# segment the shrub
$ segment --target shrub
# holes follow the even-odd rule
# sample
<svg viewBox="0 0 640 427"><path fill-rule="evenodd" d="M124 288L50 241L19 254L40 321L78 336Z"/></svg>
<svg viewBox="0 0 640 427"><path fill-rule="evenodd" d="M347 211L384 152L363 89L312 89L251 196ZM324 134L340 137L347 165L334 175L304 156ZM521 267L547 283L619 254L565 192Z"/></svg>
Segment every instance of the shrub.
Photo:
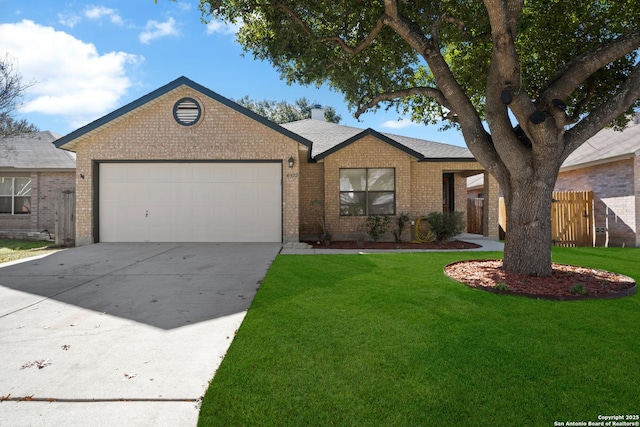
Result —
<svg viewBox="0 0 640 427"><path fill-rule="evenodd" d="M323 201L318 199L316 199L311 202L313 215L321 230L320 234L319 239L325 246L329 246L331 240L331 236L326 219L325 213L325 209Z"/></svg>
<svg viewBox="0 0 640 427"><path fill-rule="evenodd" d="M433 212L427 215L427 220L433 233L435 234L436 240L442 242L452 238L464 230L463 216L462 212L449 212L445 213L437 212Z"/></svg>
<svg viewBox="0 0 640 427"><path fill-rule="evenodd" d="M504 291L508 291L509 289L508 285L505 283L501 281L494 287L497 290Z"/></svg>
<svg viewBox="0 0 640 427"><path fill-rule="evenodd" d="M397 227L393 232L395 240L397 243L401 243L403 241L402 236L402 235L404 228L409 221L409 217L406 213L402 213L396 217L396 223Z"/></svg>
<svg viewBox="0 0 640 427"><path fill-rule="evenodd" d="M570 292L574 295L586 295L587 291L585 285L582 283L576 283L570 288Z"/></svg>
<svg viewBox="0 0 640 427"><path fill-rule="evenodd" d="M367 228L367 232L370 237L372 241L377 242L388 230L390 226L390 219L388 215L371 215L366 218L365 224Z"/></svg>

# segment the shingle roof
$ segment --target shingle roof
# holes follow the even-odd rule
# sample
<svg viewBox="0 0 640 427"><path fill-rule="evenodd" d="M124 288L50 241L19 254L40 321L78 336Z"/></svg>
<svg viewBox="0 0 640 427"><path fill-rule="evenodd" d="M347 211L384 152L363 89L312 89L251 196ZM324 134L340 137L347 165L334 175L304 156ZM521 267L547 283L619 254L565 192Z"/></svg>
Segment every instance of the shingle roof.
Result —
<svg viewBox="0 0 640 427"><path fill-rule="evenodd" d="M591 138L586 141L567 158L561 167L560 171L566 171L633 157L640 156L640 122L640 113L636 113L636 117L627 126L622 132L609 129L603 129ZM483 175L478 175L480 176L467 178L467 188L484 185Z"/></svg>
<svg viewBox="0 0 640 427"><path fill-rule="evenodd" d="M48 131L24 134L18 136L10 137L0 142L0 169L45 170L75 170L76 166L75 154L57 148L53 141L59 139L61 135Z"/></svg>
<svg viewBox="0 0 640 427"><path fill-rule="evenodd" d="M563 164L561 170L573 169L595 164L608 162L640 155L640 123L636 123L632 120L622 132L609 129L604 129L588 140L572 153Z"/></svg>
<svg viewBox="0 0 640 427"><path fill-rule="evenodd" d="M367 135L372 135L421 160L425 161L474 160L473 156L467 148L436 142L386 133L379 133L371 129L361 129L317 120L308 119L284 124L283 127L313 142L311 157L318 160Z"/></svg>
<svg viewBox="0 0 640 427"><path fill-rule="evenodd" d="M124 106L94 121L59 139L56 143L57 146L64 149L73 151L77 142L87 138L104 127L108 127L122 120L140 109L148 108L160 100L165 99L173 91L183 86L186 86L268 127L292 139L305 146L309 147L312 144L307 140L297 135L238 104L199 84L183 76Z"/></svg>

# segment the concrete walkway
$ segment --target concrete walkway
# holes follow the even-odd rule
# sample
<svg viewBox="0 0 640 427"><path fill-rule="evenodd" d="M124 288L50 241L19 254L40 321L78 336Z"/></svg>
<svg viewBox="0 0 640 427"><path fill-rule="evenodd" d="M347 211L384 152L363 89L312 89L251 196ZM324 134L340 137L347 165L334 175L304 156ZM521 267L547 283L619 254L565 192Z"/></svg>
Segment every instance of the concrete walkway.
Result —
<svg viewBox="0 0 640 427"><path fill-rule="evenodd" d="M261 281L281 248L279 244L99 244L65 250L43 258L0 268L0 426L196 426L200 401L243 319Z"/></svg>
<svg viewBox="0 0 640 427"><path fill-rule="evenodd" d="M333 254L373 253L406 252L433 252L462 251L466 252L489 251L504 251L504 243L490 239L481 235L464 233L456 236L456 239L477 244L482 248L460 250L460 249L445 250L439 249L386 249L382 250L368 249L321 249L290 247L284 246L280 254L291 255Z"/></svg>

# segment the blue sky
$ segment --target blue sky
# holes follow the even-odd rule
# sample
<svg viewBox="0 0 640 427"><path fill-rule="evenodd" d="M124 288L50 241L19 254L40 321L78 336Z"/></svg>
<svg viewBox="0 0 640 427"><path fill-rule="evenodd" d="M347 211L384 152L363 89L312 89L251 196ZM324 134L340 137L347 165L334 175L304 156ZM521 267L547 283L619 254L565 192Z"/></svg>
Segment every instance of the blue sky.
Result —
<svg viewBox="0 0 640 427"><path fill-rule="evenodd" d="M254 60L250 53L242 57L242 50L235 40L235 29L219 22L202 24L197 0L172 2L165 0L112 0L80 1L70 0L0 0L0 55L12 58L25 83L36 82L27 92L22 107L16 113L17 118L25 118L43 130L50 130L64 135L138 98L183 75L227 98L238 99L246 95L258 100L264 99L293 102L301 96L321 105L334 107L342 117L341 124L464 146L463 138L458 131L439 132L437 126L429 127L404 120L394 111L364 114L358 122L348 110L341 94L322 88L287 85L268 63Z"/></svg>

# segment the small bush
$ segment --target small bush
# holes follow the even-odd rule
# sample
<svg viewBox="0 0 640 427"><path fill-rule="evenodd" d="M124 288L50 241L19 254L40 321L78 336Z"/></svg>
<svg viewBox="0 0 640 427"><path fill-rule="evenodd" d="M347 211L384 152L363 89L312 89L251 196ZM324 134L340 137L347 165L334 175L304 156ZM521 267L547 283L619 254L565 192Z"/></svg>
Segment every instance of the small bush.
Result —
<svg viewBox="0 0 640 427"><path fill-rule="evenodd" d="M388 230L390 226L390 219L388 215L371 215L366 218L365 224L367 228L367 232L370 237L372 241L377 242Z"/></svg>
<svg viewBox="0 0 640 427"><path fill-rule="evenodd" d="M582 283L576 283L570 288L570 292L574 295L586 295L587 291L585 285Z"/></svg>
<svg viewBox="0 0 640 427"><path fill-rule="evenodd" d="M427 215L427 220L433 233L435 234L436 240L442 242L452 238L464 230L463 216L462 212L449 212L445 213L437 212L433 212Z"/></svg>
<svg viewBox="0 0 640 427"><path fill-rule="evenodd" d="M321 231L319 237L319 239L325 246L329 246L332 237L327 224L325 213L325 207L323 201L319 199L314 199L311 203L313 215L316 221L319 226Z"/></svg>
<svg viewBox="0 0 640 427"><path fill-rule="evenodd" d="M404 228L409 221L409 217L408 214L402 213L396 217L396 223L397 227L393 232L396 243L400 243L403 241L402 236L402 235Z"/></svg>
<svg viewBox="0 0 640 427"><path fill-rule="evenodd" d="M494 287L497 290L504 291L508 291L509 289L508 285L505 283L501 281Z"/></svg>

